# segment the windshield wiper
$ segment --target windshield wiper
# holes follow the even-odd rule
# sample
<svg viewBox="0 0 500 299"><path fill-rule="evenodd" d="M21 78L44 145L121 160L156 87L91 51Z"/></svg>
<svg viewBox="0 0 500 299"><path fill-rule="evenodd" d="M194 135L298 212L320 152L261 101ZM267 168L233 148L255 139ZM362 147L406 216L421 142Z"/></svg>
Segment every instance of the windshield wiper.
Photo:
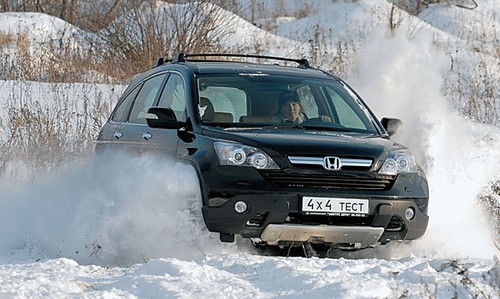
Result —
<svg viewBox="0 0 500 299"><path fill-rule="evenodd" d="M309 130L324 130L328 131L345 132L353 132L351 129L343 127L332 127L328 126L310 125L305 124L307 125L297 124L299 125L292 126L292 128L302 129Z"/></svg>

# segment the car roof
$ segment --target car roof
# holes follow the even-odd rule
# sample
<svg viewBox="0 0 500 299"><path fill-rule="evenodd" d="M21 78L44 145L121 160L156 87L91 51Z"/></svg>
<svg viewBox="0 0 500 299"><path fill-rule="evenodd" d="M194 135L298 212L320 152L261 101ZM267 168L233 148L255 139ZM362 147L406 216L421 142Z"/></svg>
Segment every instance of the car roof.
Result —
<svg viewBox="0 0 500 299"><path fill-rule="evenodd" d="M295 76L312 77L324 79L338 79L338 77L316 68L311 67L306 59L296 59L268 56L252 55L230 54L193 54L191 55L180 53L173 60L166 62L162 59L160 59L157 66L164 66L169 69L178 66L183 66L198 74L237 74L241 73L248 74L257 74L284 75ZM255 63L230 60L214 60L213 57L222 57L227 58L231 57L244 58L252 58L272 60L283 62L286 64ZM198 57L208 55L209 59L185 59L188 57ZM298 66L289 66L290 63L298 64Z"/></svg>
<svg viewBox="0 0 500 299"><path fill-rule="evenodd" d="M189 62L196 67L196 72L200 74L209 74L218 73L222 74L247 73L281 75L289 75L313 77L318 77L323 78L328 77L331 79L330 75L320 70L313 68L299 67L295 67L273 64L263 64L239 62Z"/></svg>

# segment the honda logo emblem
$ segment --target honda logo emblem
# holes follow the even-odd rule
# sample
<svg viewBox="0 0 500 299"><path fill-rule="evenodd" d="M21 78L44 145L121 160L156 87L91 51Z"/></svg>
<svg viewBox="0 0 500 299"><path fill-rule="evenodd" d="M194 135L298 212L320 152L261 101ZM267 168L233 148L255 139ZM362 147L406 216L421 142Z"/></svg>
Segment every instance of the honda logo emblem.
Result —
<svg viewBox="0 0 500 299"><path fill-rule="evenodd" d="M325 157L324 159L323 166L325 169L330 170L338 170L342 167L340 158L336 157Z"/></svg>

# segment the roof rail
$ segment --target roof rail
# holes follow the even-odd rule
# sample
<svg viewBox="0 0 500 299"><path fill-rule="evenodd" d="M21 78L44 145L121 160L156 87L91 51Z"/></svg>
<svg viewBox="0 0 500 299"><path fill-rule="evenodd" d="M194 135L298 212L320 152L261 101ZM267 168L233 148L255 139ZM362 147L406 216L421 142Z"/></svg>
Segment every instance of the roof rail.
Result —
<svg viewBox="0 0 500 299"><path fill-rule="evenodd" d="M311 68L311 66L308 61L308 60L304 58L300 59L287 58L283 57L269 56L261 55L245 54L241 54L209 53L186 54L181 52L177 54L171 62L174 63L182 62L186 62L188 57L229 57L252 58L257 58L275 60L294 62L298 63L300 67ZM192 60L195 61L205 61L204 59L202 60Z"/></svg>
<svg viewBox="0 0 500 299"><path fill-rule="evenodd" d="M164 58L162 57L160 57L157 62L156 66L160 66L164 64L165 62Z"/></svg>
<svg viewBox="0 0 500 299"><path fill-rule="evenodd" d="M184 62L186 61L185 59L186 55L183 53L181 52L177 54L171 62L174 63Z"/></svg>

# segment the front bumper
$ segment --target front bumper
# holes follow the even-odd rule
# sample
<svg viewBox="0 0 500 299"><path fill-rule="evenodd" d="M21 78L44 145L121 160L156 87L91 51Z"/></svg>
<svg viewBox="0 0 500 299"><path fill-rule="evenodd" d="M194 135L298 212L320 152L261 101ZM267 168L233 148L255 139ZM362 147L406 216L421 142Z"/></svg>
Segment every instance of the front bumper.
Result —
<svg viewBox="0 0 500 299"><path fill-rule="evenodd" d="M429 218L419 210L416 202L422 200L404 199L370 199L370 215L366 217L352 217L312 216L302 215L299 210L300 200L298 195L276 194L259 195L253 194L240 194L218 207L203 207L203 214L207 228L211 231L226 234L240 235L245 238L252 238L273 245L284 245L292 243L308 242L313 243L332 243L349 247L366 247L395 240L411 240L421 237L426 231ZM247 211L240 214L235 211L234 207L237 201L244 201L248 207ZM408 221L405 217L406 208L413 208L415 212L414 218Z"/></svg>
<svg viewBox="0 0 500 299"><path fill-rule="evenodd" d="M395 240L412 240L421 237L426 231L429 219L427 215L428 197L428 188L425 177L415 174L399 175L388 190L347 190L308 188L281 188L268 183L258 173L247 172L243 181L240 173L234 173L230 176L220 168L214 172L209 172L201 176L203 196L203 214L206 225L209 231L222 233L220 239L232 240L223 236L240 235L245 238L251 238L255 241L271 245L280 245L299 244L305 242L334 244L340 247L363 248ZM305 215L301 210L303 196L369 199L369 214L365 217L314 215ZM235 212L235 204L241 201L246 202L247 210L242 213ZM404 216L407 208L413 208L415 215L410 221Z"/></svg>

